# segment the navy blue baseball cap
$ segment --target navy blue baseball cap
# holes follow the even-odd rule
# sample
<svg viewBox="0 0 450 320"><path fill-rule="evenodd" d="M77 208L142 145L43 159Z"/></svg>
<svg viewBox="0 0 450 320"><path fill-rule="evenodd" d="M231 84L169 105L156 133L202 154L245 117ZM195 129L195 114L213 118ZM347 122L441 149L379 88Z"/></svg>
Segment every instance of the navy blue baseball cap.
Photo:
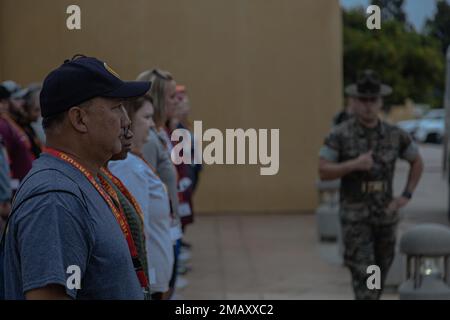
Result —
<svg viewBox="0 0 450 320"><path fill-rule="evenodd" d="M150 90L151 82L129 81L122 81L117 73L104 62L92 57L88 57L80 55L76 55L71 60L67 60L59 67L51 72L44 81L40 95L41 114L44 118L56 115L93 98L99 97L125 99L143 96Z"/></svg>

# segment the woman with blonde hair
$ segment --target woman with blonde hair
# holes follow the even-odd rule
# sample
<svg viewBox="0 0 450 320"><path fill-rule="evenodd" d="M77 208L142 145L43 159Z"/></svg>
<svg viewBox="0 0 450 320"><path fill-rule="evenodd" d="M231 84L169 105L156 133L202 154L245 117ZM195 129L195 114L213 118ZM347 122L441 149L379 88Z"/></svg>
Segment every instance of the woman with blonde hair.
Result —
<svg viewBox="0 0 450 320"><path fill-rule="evenodd" d="M148 94L152 98L154 109L154 113L153 118L155 126L150 129L148 142L143 146L143 155L146 160L154 166L161 179L167 186L174 214L178 215L177 178L176 170L170 159L170 153L172 145L165 129L165 124L167 119L167 115L173 113L176 106L176 84L171 74L157 69L143 71L136 79L147 79L153 84Z"/></svg>
<svg viewBox="0 0 450 320"><path fill-rule="evenodd" d="M152 86L148 94L152 98L154 109L154 126L149 131L149 138L147 143L143 146L142 153L144 159L150 163L155 168L156 172L167 187L171 203L172 213L178 224L171 227L174 242L175 240L174 253L175 261L172 276L170 283L170 294L173 294L177 278L178 258L180 240L182 236L181 225L179 214L178 187L178 178L176 169L171 160L170 154L173 147L166 125L167 120L176 112L177 101L176 90L176 83L173 77L169 72L157 69L153 69L142 72L137 78L143 80L152 82ZM177 286L181 283L187 284L186 279L178 279Z"/></svg>

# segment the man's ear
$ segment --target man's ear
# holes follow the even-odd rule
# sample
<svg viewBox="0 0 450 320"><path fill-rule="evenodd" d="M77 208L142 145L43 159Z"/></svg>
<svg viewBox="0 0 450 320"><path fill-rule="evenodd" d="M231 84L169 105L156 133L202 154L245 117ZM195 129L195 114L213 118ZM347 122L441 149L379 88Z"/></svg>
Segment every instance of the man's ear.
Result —
<svg viewBox="0 0 450 320"><path fill-rule="evenodd" d="M86 111L79 107L72 107L68 112L68 118L70 123L75 130L81 133L86 133L88 132L87 123L87 119L88 115L87 115Z"/></svg>

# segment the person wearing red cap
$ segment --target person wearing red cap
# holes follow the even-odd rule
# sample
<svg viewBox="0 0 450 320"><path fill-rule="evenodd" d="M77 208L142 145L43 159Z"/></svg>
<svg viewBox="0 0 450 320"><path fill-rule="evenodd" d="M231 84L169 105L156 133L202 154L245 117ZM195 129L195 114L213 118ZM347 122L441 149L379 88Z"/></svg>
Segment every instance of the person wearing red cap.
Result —
<svg viewBox="0 0 450 320"><path fill-rule="evenodd" d="M200 173L202 169L202 164L194 164L193 160L191 164L186 164L182 163L176 166L180 180L183 187L179 195L180 203L179 208L183 232L184 234L186 231L186 226L193 223L194 219L193 200L193 196L198 184ZM191 107L187 92L186 86L182 85L177 85L176 90L176 96L178 101L175 112L173 112L172 116L169 120L171 133L172 131L178 129L184 129L192 131L192 126L190 122L189 117L191 111ZM191 134L191 152L192 158L194 158L195 146L197 142L193 134ZM183 240L182 243L182 252L189 252L191 245ZM182 269L187 271L188 268L179 268Z"/></svg>

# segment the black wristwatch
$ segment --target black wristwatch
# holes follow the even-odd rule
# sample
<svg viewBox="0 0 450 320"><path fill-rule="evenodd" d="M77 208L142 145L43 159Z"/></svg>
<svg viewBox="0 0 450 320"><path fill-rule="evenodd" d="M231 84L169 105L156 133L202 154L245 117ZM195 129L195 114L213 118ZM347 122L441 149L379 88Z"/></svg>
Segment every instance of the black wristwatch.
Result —
<svg viewBox="0 0 450 320"><path fill-rule="evenodd" d="M402 197L404 197L408 199L411 199L412 197L412 193L408 191L405 191L402 193Z"/></svg>

